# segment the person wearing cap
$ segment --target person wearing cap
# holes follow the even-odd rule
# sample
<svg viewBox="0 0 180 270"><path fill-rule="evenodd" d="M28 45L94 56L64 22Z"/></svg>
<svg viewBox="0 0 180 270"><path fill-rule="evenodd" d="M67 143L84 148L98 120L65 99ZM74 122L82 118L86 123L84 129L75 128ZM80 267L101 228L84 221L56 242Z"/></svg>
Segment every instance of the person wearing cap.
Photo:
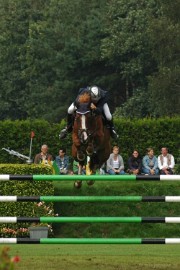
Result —
<svg viewBox="0 0 180 270"><path fill-rule="evenodd" d="M89 87L89 86L85 88L81 88L78 93L76 100L72 103L68 109L67 124L67 126L62 130L61 131L59 137L60 139L64 139L67 135L68 132L69 134L72 130L73 124L73 115L74 113L77 109L79 96L86 92L90 94L91 100L90 108L94 111L93 112L97 114L102 114L104 117L106 122L106 126L110 129L110 133L112 138L117 139L118 137L114 127L112 115L110 111L109 107L107 103L107 91L102 90L100 87L94 86Z"/></svg>

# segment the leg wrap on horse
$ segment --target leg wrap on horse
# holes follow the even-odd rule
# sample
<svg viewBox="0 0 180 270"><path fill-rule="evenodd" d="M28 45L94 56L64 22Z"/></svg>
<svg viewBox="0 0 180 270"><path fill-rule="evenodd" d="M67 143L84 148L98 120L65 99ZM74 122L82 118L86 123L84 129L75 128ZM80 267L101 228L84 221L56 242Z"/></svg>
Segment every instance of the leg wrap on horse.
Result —
<svg viewBox="0 0 180 270"><path fill-rule="evenodd" d="M77 153L77 159L80 161L84 161L86 157L84 153L82 152L84 151L78 150Z"/></svg>
<svg viewBox="0 0 180 270"><path fill-rule="evenodd" d="M93 143L89 143L86 149L86 152L88 156L89 156L93 155L94 151Z"/></svg>

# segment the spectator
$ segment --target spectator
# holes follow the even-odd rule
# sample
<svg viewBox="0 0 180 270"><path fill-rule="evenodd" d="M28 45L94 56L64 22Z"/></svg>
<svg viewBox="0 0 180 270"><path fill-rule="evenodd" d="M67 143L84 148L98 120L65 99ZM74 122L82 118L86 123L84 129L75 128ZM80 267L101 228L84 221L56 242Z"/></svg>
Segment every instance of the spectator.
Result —
<svg viewBox="0 0 180 270"><path fill-rule="evenodd" d="M173 155L168 153L168 148L166 147L162 147L161 150L161 155L158 156L158 165L160 172L161 175L164 175L173 174L173 169L175 165L175 163Z"/></svg>
<svg viewBox="0 0 180 270"><path fill-rule="evenodd" d="M155 175L159 173L158 166L158 159L154 156L154 152L153 148L147 148L147 153L143 158L143 166L142 171L144 174L151 175Z"/></svg>
<svg viewBox="0 0 180 270"><path fill-rule="evenodd" d="M73 172L74 174L78 174L79 170L79 162L75 160L73 162ZM86 174L86 170L84 165L82 169L82 174Z"/></svg>
<svg viewBox="0 0 180 270"><path fill-rule="evenodd" d="M128 163L128 173L133 174L135 174L136 175L141 173L142 165L142 159L139 154L139 151L138 150L134 150L131 156L130 158L129 156Z"/></svg>
<svg viewBox="0 0 180 270"><path fill-rule="evenodd" d="M124 169L124 164L122 156L119 153L119 148L118 146L114 146L113 149L113 153L111 153L109 159L107 161L107 173L111 175L118 174L125 174Z"/></svg>
<svg viewBox="0 0 180 270"><path fill-rule="evenodd" d="M44 144L44 145L41 146L41 152L35 156L34 163L37 164L49 164L53 159L52 154L51 156L48 152L48 146Z"/></svg>
<svg viewBox="0 0 180 270"><path fill-rule="evenodd" d="M69 157L66 154L66 150L63 148L62 147L59 151L59 155L57 157L56 155L55 161L57 165L59 168L59 174L68 174L69 161Z"/></svg>

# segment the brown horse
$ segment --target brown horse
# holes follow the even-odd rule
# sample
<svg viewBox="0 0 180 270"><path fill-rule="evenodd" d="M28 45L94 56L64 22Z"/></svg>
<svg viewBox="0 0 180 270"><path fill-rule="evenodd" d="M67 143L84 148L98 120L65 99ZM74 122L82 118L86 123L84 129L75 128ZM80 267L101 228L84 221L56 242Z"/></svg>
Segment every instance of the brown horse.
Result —
<svg viewBox="0 0 180 270"><path fill-rule="evenodd" d="M89 157L89 167L93 174L96 170L96 169L101 167L106 160L108 159L111 152L110 133L109 129L103 124L102 115L96 115L90 108L90 101L87 97L84 99L79 99L78 107L75 116L72 138L73 142L72 147L72 155L75 160L79 162L80 166L79 167L79 174L81 174L82 166L86 165L87 161L87 157ZM81 187L82 183L81 181L77 181L74 185L78 188ZM94 183L93 181L88 181L89 186Z"/></svg>

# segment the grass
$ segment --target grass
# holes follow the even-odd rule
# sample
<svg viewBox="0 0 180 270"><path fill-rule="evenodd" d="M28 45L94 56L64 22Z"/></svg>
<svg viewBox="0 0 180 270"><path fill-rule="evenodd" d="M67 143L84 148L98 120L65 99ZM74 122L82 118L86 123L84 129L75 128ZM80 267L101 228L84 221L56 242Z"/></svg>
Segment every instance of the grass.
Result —
<svg viewBox="0 0 180 270"><path fill-rule="evenodd" d="M151 216L164 217L179 216L179 203L175 203L133 202L83 202L64 203L60 203L55 203L55 212L60 214L60 216L137 216L142 217ZM127 238L131 237L146 238L163 238L180 237L180 229L179 224L115 224L105 223L99 224L97 223L87 224L70 223L72 224L53 224L56 237L114 237ZM68 195L75 196L88 195L86 196L95 195L99 196L122 195L162 196L180 195L180 183L176 182L113 182L109 181L105 182L100 182L96 181L94 185L89 187L84 181L82 188L78 190L73 188L73 182L67 181L69 182L54 182L56 195Z"/></svg>
<svg viewBox="0 0 180 270"><path fill-rule="evenodd" d="M21 261L17 264L16 269L19 270L51 270L49 269L58 270L112 270L132 270L147 270L152 269L163 270L167 269L176 270L180 270L180 258L179 260L180 249L180 245L10 245L10 249L11 255L18 255L21 257Z"/></svg>

